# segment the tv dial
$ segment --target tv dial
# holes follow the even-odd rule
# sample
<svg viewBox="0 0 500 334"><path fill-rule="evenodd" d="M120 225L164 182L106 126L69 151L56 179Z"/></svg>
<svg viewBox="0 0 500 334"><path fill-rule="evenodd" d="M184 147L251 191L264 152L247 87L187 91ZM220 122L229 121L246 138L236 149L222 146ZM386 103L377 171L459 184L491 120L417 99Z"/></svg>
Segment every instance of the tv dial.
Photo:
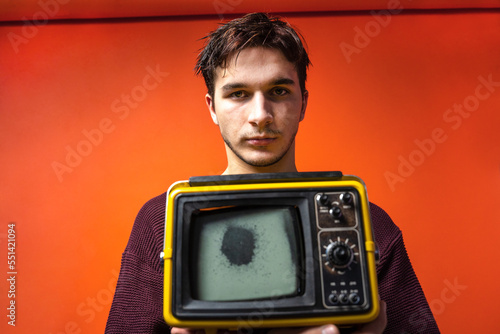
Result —
<svg viewBox="0 0 500 334"><path fill-rule="evenodd" d="M327 246L326 253L326 257L331 266L338 268L346 268L352 262L353 258L353 253L349 247L342 241L336 241Z"/></svg>
<svg viewBox="0 0 500 334"><path fill-rule="evenodd" d="M324 246L325 250L323 257L325 260L325 264L332 269L337 270L340 274L346 269L350 269L351 263L355 262L355 257L359 253L355 253L354 249L357 245L350 244L348 238L344 241L339 238L335 241L329 240L329 245Z"/></svg>

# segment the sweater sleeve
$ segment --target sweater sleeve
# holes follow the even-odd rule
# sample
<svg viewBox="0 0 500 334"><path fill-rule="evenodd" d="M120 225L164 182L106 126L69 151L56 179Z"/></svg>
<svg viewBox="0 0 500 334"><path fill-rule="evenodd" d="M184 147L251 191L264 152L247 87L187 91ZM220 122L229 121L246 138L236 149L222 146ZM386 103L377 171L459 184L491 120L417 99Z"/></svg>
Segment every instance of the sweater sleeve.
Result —
<svg viewBox="0 0 500 334"><path fill-rule="evenodd" d="M372 203L370 208L375 237L380 253L380 261L377 267L377 272L380 298L387 303L387 326L384 332L389 334L412 333L439 333L439 330L408 256L404 243L402 233L383 210Z"/></svg>
<svg viewBox="0 0 500 334"><path fill-rule="evenodd" d="M151 200L143 206L136 219L127 245L122 257L121 268L113 301L105 329L105 334L131 333L135 334L170 333L169 328L163 318L163 271L159 255L163 246L163 236L165 217L165 193Z"/></svg>

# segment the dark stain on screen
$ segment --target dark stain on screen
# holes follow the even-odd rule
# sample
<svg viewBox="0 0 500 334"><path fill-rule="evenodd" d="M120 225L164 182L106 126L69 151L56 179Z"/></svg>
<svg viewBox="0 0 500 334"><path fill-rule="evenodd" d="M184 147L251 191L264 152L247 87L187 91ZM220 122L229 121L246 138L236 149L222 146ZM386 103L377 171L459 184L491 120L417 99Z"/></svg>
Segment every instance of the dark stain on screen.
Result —
<svg viewBox="0 0 500 334"><path fill-rule="evenodd" d="M252 231L242 227L233 226L226 229L222 242L221 251L227 258L231 264L239 266L249 264L252 260L254 254L255 244L255 239L254 234Z"/></svg>

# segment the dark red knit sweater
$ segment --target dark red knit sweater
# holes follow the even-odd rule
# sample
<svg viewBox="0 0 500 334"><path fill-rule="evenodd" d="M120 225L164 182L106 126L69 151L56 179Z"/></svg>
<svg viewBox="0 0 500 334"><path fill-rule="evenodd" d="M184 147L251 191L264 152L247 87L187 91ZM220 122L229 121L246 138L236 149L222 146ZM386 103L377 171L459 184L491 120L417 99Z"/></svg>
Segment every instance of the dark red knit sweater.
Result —
<svg viewBox="0 0 500 334"><path fill-rule="evenodd" d="M165 193L147 202L140 211L135 221L130 238L122 257L121 269L114 298L106 327L106 334L121 333L141 334L150 333L169 333L169 326L163 321L163 271L159 253L163 250L166 194ZM372 203L370 207L373 228L381 256L377 271L380 296L387 304L388 325L384 333L440 333L408 257L400 230L383 210Z"/></svg>

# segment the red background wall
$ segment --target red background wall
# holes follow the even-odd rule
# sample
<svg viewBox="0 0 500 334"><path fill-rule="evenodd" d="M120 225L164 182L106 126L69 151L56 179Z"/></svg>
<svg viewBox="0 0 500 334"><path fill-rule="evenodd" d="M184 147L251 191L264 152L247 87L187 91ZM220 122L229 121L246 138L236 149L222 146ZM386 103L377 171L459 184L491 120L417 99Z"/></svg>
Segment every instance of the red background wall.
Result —
<svg viewBox="0 0 500 334"><path fill-rule="evenodd" d="M217 128L211 121L203 99L206 87L192 72L201 38L221 21L248 9L242 1L225 2L227 11L203 16L180 16L143 19L43 21L37 10L26 16L30 22L6 22L0 25L0 229L1 314L0 331L11 333L103 333L120 265L120 259L137 212L145 201L167 190L172 182L195 175L218 174L225 169L225 156ZM498 332L497 305L500 292L497 282L500 183L500 63L500 12L496 10L409 10L400 2L401 11L388 16L374 16L368 11L346 12L294 12L282 14L305 35L313 64L307 84L311 99L297 139L298 166L301 171L338 170L364 178L371 201L385 208L403 231L409 253L442 333ZM16 328L7 325L8 304L7 265L7 224L16 222ZM453 110L464 104L462 116ZM253 10L276 10L271 5Z"/></svg>

